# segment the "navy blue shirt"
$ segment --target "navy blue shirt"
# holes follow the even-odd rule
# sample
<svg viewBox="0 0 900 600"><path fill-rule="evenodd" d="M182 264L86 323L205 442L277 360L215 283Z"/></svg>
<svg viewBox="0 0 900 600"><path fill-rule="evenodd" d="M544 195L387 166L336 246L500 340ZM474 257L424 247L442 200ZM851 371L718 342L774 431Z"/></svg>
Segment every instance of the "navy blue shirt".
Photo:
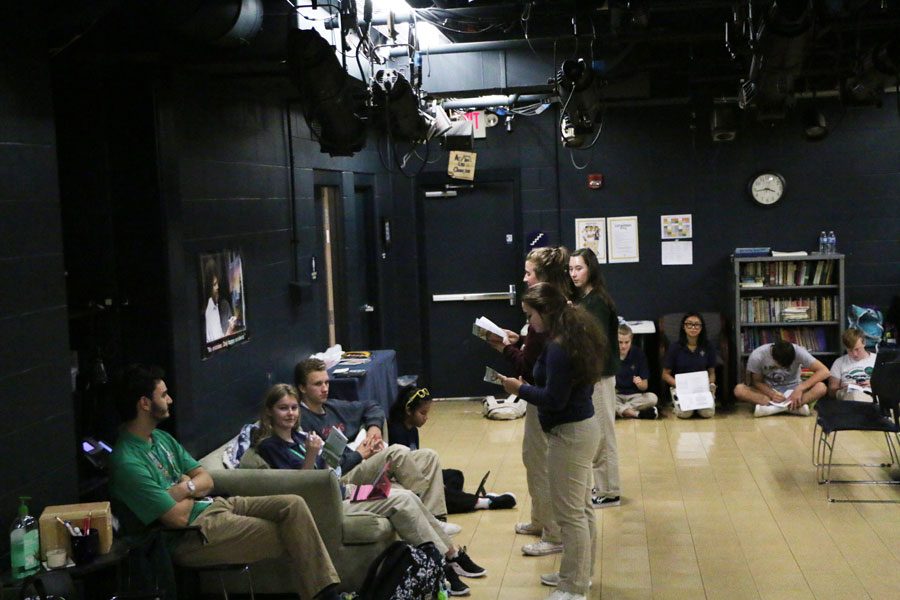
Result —
<svg viewBox="0 0 900 600"><path fill-rule="evenodd" d="M328 399L323 406L325 412L321 415L312 412L305 404L301 404L301 428L305 431L314 430L323 440L327 440L332 428L337 428L346 436L351 443L357 436L361 429L367 429L371 426L377 426L380 430L384 423L384 412L375 402L367 401L349 401ZM342 474L346 474L363 460L361 455L347 446L344 450L340 465Z"/></svg>
<svg viewBox="0 0 900 600"><path fill-rule="evenodd" d="M669 369L674 377L675 374L705 371L716 366L716 356L715 351L712 345L708 343L705 348L699 347L693 352L676 340L669 348L664 359L664 368Z"/></svg>
<svg viewBox="0 0 900 600"><path fill-rule="evenodd" d="M419 450L419 432L417 427L413 427L408 430L403 423L390 422L388 426L388 441L392 444L398 444L406 446L412 450Z"/></svg>
<svg viewBox="0 0 900 600"><path fill-rule="evenodd" d="M643 351L638 347L633 345L629 350L625 358L621 360L620 366L616 376L616 392L626 395L642 393L634 383L633 378L636 375L645 380L649 379L649 369L646 357Z"/></svg>
<svg viewBox="0 0 900 600"><path fill-rule="evenodd" d="M257 453L272 469L302 469L306 457L305 433L294 431L292 434L293 442L288 442L276 436L271 436L260 441L256 448ZM327 468L321 455L316 461L316 468Z"/></svg>
<svg viewBox="0 0 900 600"><path fill-rule="evenodd" d="M538 414L542 429L548 432L554 427L561 424L580 421L593 417L594 411L591 398L593 389L593 383L587 383L574 385L572 379L572 364L568 354L556 341L549 341L535 364L533 373L535 385L523 384L519 391L519 396L538 408Z"/></svg>

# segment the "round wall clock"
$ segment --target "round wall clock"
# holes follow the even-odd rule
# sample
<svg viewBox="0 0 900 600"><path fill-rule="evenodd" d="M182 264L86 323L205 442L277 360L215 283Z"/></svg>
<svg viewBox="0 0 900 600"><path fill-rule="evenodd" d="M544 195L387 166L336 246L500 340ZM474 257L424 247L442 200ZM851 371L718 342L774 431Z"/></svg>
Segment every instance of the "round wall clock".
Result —
<svg viewBox="0 0 900 600"><path fill-rule="evenodd" d="M755 175L750 181L748 185L748 190L751 197L758 204L764 206L771 206L777 203L784 195L786 184L784 177L776 172L767 171Z"/></svg>

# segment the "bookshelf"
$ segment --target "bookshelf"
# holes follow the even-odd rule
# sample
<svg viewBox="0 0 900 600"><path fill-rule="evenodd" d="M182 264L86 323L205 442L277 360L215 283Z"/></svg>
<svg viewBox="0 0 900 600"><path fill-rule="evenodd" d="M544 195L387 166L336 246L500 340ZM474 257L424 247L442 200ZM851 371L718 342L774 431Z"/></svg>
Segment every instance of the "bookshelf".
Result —
<svg viewBox="0 0 900 600"><path fill-rule="evenodd" d="M841 338L844 328L844 256L839 254L811 254L807 256L778 256L732 257L733 269L732 287L734 302L733 310L736 382L745 382L744 370L749 353L758 346L783 338L806 348L823 363L830 364L841 352Z"/></svg>

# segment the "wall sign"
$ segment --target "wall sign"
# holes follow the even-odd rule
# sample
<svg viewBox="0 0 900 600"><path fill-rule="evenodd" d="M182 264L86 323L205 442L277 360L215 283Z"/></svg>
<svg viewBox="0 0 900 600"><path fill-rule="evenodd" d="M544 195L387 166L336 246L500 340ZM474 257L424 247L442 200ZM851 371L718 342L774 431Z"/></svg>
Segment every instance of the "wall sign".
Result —
<svg viewBox="0 0 900 600"><path fill-rule="evenodd" d="M452 178L464 180L473 181L475 175L476 153L463 151L451 151L449 154L448 171L448 175Z"/></svg>

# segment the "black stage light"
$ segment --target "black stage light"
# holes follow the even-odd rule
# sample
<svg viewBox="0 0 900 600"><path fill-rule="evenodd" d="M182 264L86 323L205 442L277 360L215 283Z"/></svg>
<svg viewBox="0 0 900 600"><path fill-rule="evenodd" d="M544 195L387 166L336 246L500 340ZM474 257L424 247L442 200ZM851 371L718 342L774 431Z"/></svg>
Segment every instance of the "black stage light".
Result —
<svg viewBox="0 0 900 600"><path fill-rule="evenodd" d="M808 107L803 114L803 128L806 139L812 141L816 141L826 138L829 132L826 119L823 113L817 107Z"/></svg>
<svg viewBox="0 0 900 600"><path fill-rule="evenodd" d="M365 111L368 92L365 84L347 74L341 67L333 47L314 30L289 30L287 49L287 63L292 81L301 94L301 106L311 130L319 142L321 151L334 156L350 156L362 149L366 143Z"/></svg>
<svg viewBox="0 0 900 600"><path fill-rule="evenodd" d="M373 108L381 114L373 115L373 125L387 132L395 140L415 143L427 140L429 123L419 110L419 102L411 85L401 73L393 69L377 70L373 79L372 94Z"/></svg>

